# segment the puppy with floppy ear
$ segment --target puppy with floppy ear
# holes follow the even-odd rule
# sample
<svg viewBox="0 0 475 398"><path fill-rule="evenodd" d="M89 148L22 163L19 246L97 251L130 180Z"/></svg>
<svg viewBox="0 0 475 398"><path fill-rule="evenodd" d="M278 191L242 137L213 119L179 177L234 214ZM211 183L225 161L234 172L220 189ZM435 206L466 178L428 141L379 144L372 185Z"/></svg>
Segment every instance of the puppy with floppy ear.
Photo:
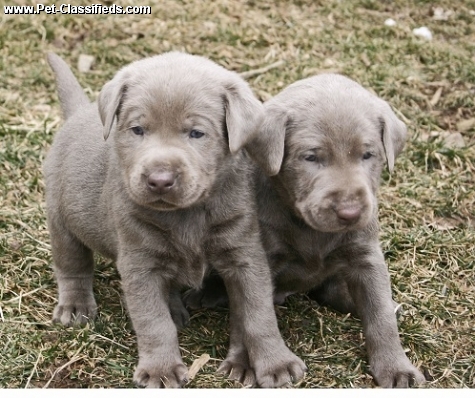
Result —
<svg viewBox="0 0 475 398"><path fill-rule="evenodd" d="M278 106L267 106L266 111L266 116L262 122L259 134L256 135L251 145L245 147L251 156L269 176L275 176L279 172L284 155L284 143L286 130L292 119L290 110L282 109Z"/></svg>
<svg viewBox="0 0 475 398"><path fill-rule="evenodd" d="M259 217L264 244L273 274L275 302L282 302L288 295L313 289L313 293L320 301L346 313L351 312L358 315L362 320L371 370L377 383L384 387L405 387L424 382L424 376L408 360L400 343L387 268L378 240L377 193L381 172L385 165L392 171L395 160L402 150L406 139L406 127L395 115L387 103L370 93L355 82L340 75L324 74L295 82L265 104L266 115L259 133L247 147L248 152L267 174L256 172L256 182ZM216 287L207 282L205 290L192 294L186 299L196 307L198 302L206 301ZM214 297L215 302L222 300Z"/></svg>
<svg viewBox="0 0 475 398"><path fill-rule="evenodd" d="M275 296L281 299L291 293L317 288L315 295L323 302L346 312L353 312L362 319L371 370L377 383L384 387L403 387L424 382L424 377L408 360L399 340L387 268L378 240L377 200L376 196L381 172L384 165L393 170L395 159L403 149L407 134L405 125L395 115L388 104L349 79L338 75L320 75L293 84L265 104L266 114L260 133L249 147L251 154L273 178L267 180L267 188L277 193L278 198L271 203L260 200L260 217L269 260L292 250L298 255L270 265L274 271Z"/></svg>
<svg viewBox="0 0 475 398"><path fill-rule="evenodd" d="M133 378L138 385L149 387L181 387L186 381L187 370L180 356L176 325L181 326L189 319L177 292L183 286L198 287L211 267L222 276L229 292L231 328L229 352L219 370L242 382L265 387L278 387L303 377L306 366L285 345L279 333L272 303L271 275L260 238L250 162L241 149L254 136L263 116L263 106L253 95L248 85L237 75L204 58L181 53L169 53L135 62L120 70L112 80L103 87L97 103L90 104L66 63L54 54L49 54L48 60L56 75L66 122L56 135L44 166L48 223L59 295L52 319L65 325L82 324L94 318L97 307L92 290L93 274L93 251L116 260L129 313L137 336L139 362Z"/></svg>
<svg viewBox="0 0 475 398"><path fill-rule="evenodd" d="M239 85L231 84L226 87L226 94L224 98L226 113L226 125L228 133L229 147L232 154L235 154L249 142L252 140L258 131L258 127L251 130L252 134L242 134L246 131L250 130L244 127L248 124L252 124L252 126L259 126L263 118L263 114L254 112L256 107L254 103L256 99L249 90L244 90Z"/></svg>
<svg viewBox="0 0 475 398"><path fill-rule="evenodd" d="M104 128L103 134L104 140L107 140L113 127L113 125L116 121L118 117L118 113L122 98L125 93L127 88L126 83L128 72L126 69L122 69L114 77L114 79L106 83L99 94L98 103L99 114Z"/></svg>
<svg viewBox="0 0 475 398"><path fill-rule="evenodd" d="M387 163L388 170L392 172L394 167L395 159L403 150L407 135L407 130L405 124L400 120L399 120L386 102L377 99L380 103L380 112L382 116L379 117L382 133L382 140L384 147Z"/></svg>

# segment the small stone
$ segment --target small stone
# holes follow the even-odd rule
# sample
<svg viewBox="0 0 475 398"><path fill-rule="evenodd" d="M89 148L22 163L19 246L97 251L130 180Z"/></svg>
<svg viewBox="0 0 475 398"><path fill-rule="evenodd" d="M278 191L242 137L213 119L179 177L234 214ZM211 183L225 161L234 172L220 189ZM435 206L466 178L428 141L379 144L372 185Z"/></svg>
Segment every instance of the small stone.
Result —
<svg viewBox="0 0 475 398"><path fill-rule="evenodd" d="M95 59L94 56L84 54L80 54L78 61L78 70L82 73L86 73L90 71Z"/></svg>
<svg viewBox="0 0 475 398"><path fill-rule="evenodd" d="M442 21L446 21L452 16L454 12L451 10L445 10L441 7L437 7L433 9L433 19L435 20Z"/></svg>
<svg viewBox="0 0 475 398"><path fill-rule="evenodd" d="M14 239L12 239L8 241L9 246L12 251L18 251L22 246L22 245L21 241Z"/></svg>
<svg viewBox="0 0 475 398"><path fill-rule="evenodd" d="M460 132L465 132L475 127L475 118L471 118L469 119L463 120L457 123L457 130Z"/></svg>
<svg viewBox="0 0 475 398"><path fill-rule="evenodd" d="M462 148L466 146L464 138L463 138L462 134L458 133L453 133L444 138L444 144L447 148L451 148L453 149L458 148Z"/></svg>
<svg viewBox="0 0 475 398"><path fill-rule="evenodd" d="M419 28L413 29L413 34L418 37L422 38L429 41L432 40L432 35L431 31L426 27L424 26Z"/></svg>
<svg viewBox="0 0 475 398"><path fill-rule="evenodd" d="M263 90L258 90L257 93L260 99L264 102L272 98L272 95L269 93Z"/></svg>
<svg viewBox="0 0 475 398"><path fill-rule="evenodd" d="M384 25L390 27L396 26L397 24L397 22L391 18L389 18L385 20Z"/></svg>

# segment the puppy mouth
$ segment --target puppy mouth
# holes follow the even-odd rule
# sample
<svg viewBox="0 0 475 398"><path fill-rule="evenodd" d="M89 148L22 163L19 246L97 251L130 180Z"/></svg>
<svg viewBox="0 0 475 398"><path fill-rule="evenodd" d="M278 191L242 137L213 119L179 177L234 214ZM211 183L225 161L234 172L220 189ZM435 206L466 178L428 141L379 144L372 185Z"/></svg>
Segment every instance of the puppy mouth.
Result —
<svg viewBox="0 0 475 398"><path fill-rule="evenodd" d="M196 193L182 197L178 197L178 200L170 200L171 193L162 195L154 198L147 203L147 206L152 207L155 209L165 211L169 210L169 211L187 208L199 203L208 196L209 191L206 189L199 189Z"/></svg>
<svg viewBox="0 0 475 398"><path fill-rule="evenodd" d="M363 229L366 224L362 225L361 222L348 223L337 220L333 220L327 223L326 222L322 223L316 222L310 217L305 217L304 219L306 223L314 229L321 232L328 233L342 233L357 230Z"/></svg>
<svg viewBox="0 0 475 398"><path fill-rule="evenodd" d="M179 208L179 206L173 203L167 201L162 198L157 199L151 202L147 203L147 205L154 208L154 209L161 210L175 210Z"/></svg>
<svg viewBox="0 0 475 398"><path fill-rule="evenodd" d="M320 232L329 233L341 233L350 231L358 228L354 228L354 225L343 224L337 223L332 223L332 225L324 224L315 222L311 217L305 217L304 219L306 223L314 229Z"/></svg>
<svg viewBox="0 0 475 398"><path fill-rule="evenodd" d="M165 197L165 195L150 194L150 192L144 191L146 192L141 191L137 192L129 185L127 190L130 198L139 205L143 206L157 210L174 210L179 208L180 206L173 201Z"/></svg>

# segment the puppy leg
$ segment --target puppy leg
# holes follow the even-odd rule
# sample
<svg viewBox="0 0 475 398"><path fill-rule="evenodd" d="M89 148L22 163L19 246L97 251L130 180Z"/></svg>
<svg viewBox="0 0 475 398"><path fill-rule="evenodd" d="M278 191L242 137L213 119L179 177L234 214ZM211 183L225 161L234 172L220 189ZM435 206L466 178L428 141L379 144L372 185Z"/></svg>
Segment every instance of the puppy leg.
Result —
<svg viewBox="0 0 475 398"><path fill-rule="evenodd" d="M199 289L191 289L185 292L183 296L183 301L186 308L194 310L205 308L229 307L229 299L223 279L217 273L213 272L203 280L203 286ZM286 298L293 293L286 292L281 292L276 289L274 293L274 305L283 305Z"/></svg>
<svg viewBox="0 0 475 398"><path fill-rule="evenodd" d="M405 354L399 338L395 313L391 293L389 276L382 252L378 249L370 254L350 261L350 269L354 270L347 279L349 291L354 300L358 314L362 321L371 371L378 385L388 388L397 387L408 387L423 383L425 379L422 373L413 366Z"/></svg>
<svg viewBox="0 0 475 398"><path fill-rule="evenodd" d="M313 289L308 293L308 297L322 305L329 306L338 311L345 314L351 313L357 315L356 307L348 289L348 286L345 280L341 277L337 276L333 276L324 281L321 285Z"/></svg>
<svg viewBox="0 0 475 398"><path fill-rule="evenodd" d="M227 375L230 379L235 380L242 384L244 386L256 386L256 375L250 364L248 352L243 341L243 330L239 321L235 316L234 311L231 311L230 316L230 321L231 325L230 332L230 339L231 343L227 357L218 368L218 372Z"/></svg>
<svg viewBox="0 0 475 398"><path fill-rule="evenodd" d="M58 303L54 310L53 317L53 322L60 323L67 326L74 325L82 325L94 319L97 309L97 305L93 293L93 275L94 267L92 251L86 247L64 227L61 227L59 223L49 220L49 229L50 232L55 275L58 285Z"/></svg>
<svg viewBox="0 0 475 398"><path fill-rule="evenodd" d="M246 374L249 370L245 360L249 358L249 365L254 371L257 385L265 388L282 386L303 378L306 368L303 362L287 348L280 334L273 305L271 277L264 252L255 239L234 250L229 250L220 258L227 259L225 263L219 262L216 268L221 273L228 292L231 317L231 336L229 354L219 369L226 371L241 372L232 376L237 379L247 380L251 377Z"/></svg>
<svg viewBox="0 0 475 398"><path fill-rule="evenodd" d="M189 314L185 307L183 302L181 298L180 292L177 288L173 288L170 293L169 302L171 316L177 328L178 329L182 329L188 324L189 320Z"/></svg>
<svg viewBox="0 0 475 398"><path fill-rule="evenodd" d="M213 270L204 280L201 289L190 289L184 294L183 299L185 306L190 309L225 307L228 307L228 298L225 285L222 279L217 272Z"/></svg>
<svg viewBox="0 0 475 398"><path fill-rule="evenodd" d="M335 276L327 279L319 286L309 291L307 295L310 299L317 301L321 305L330 307L344 314L350 313L357 316L358 312L345 280L339 276ZM393 300L393 307L395 312L398 313L399 304Z"/></svg>
<svg viewBox="0 0 475 398"><path fill-rule="evenodd" d="M137 336L139 360L134 376L134 381L140 386L152 388L160 388L164 387L175 388L183 386L187 380L187 369L182 361L178 346L177 331L171 315L169 306L170 288L168 281L162 277L160 266L154 258L148 258L147 253L135 250L128 252L120 252L117 264L122 280L122 285L129 313Z"/></svg>

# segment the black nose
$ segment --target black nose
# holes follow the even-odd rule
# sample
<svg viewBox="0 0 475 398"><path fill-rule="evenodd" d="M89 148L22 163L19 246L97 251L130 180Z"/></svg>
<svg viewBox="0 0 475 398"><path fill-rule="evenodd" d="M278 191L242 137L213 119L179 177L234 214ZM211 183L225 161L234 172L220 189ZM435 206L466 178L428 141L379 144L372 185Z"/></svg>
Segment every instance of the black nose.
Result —
<svg viewBox="0 0 475 398"><path fill-rule="evenodd" d="M153 172L148 176L147 181L147 185L150 190L156 193L160 194L164 194L170 191L174 185L176 180L175 174L171 172L165 171L161 171L159 172Z"/></svg>

